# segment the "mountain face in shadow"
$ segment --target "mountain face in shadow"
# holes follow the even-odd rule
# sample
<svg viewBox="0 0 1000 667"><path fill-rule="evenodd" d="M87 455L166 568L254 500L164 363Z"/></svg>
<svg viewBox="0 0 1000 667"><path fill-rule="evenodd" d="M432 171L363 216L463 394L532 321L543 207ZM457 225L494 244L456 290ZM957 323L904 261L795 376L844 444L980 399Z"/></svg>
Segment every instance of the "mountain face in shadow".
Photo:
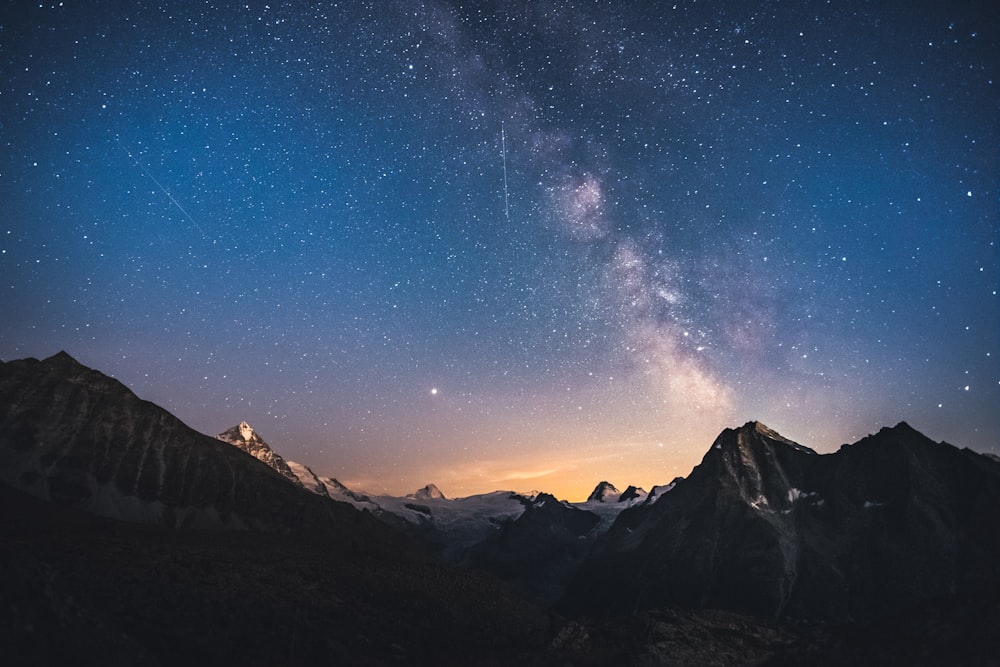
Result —
<svg viewBox="0 0 1000 667"><path fill-rule="evenodd" d="M279 473L295 485L306 488L303 482L281 455L275 452L253 429L247 422L244 421L216 436L218 440L228 443L249 454L267 465Z"/></svg>
<svg viewBox="0 0 1000 667"><path fill-rule="evenodd" d="M738 429L724 430L692 473L656 502L625 510L583 564L561 604L563 610L632 612L666 606L727 609L773 618L865 621L896 613L921 600L997 586L1000 578L1000 466L984 455L933 442L904 423L822 456L753 421Z"/></svg>
<svg viewBox="0 0 1000 667"><path fill-rule="evenodd" d="M527 497L503 492L450 501L431 485L411 499L367 498L280 457L244 423L224 434L229 443L202 435L118 383L64 355L0 363L0 647L18 664L61 664L97 655L108 665L206 664L433 664L437 665L770 664L986 664L996 654L987 639L1000 633L1000 461L928 439L903 423L833 453L822 456L755 422L723 431L691 474L649 492L599 485L589 502L570 506L544 493ZM430 549L471 567L456 567L431 558L406 535L421 537ZM533 598L578 621L544 611L511 591Z"/></svg>
<svg viewBox="0 0 1000 667"><path fill-rule="evenodd" d="M61 354L42 361L24 360L0 364L0 569L0 645L11 664L64 664L94 660L109 665L212 664L502 664L521 661L524 652L543 656L551 619L492 578L434 561L399 533L367 513L309 491L237 447L197 433L160 408L139 398L119 383Z"/></svg>
<svg viewBox="0 0 1000 667"><path fill-rule="evenodd" d="M498 576L527 598L544 606L550 605L562 594L566 584L593 543L588 538L601 519L593 513L559 501L553 496L543 493L534 498L519 517L502 525L494 535L477 546L470 562Z"/></svg>
<svg viewBox="0 0 1000 667"><path fill-rule="evenodd" d="M352 508L309 493L303 493L284 476L236 448L192 430L164 409L141 399L116 380L81 365L64 352L42 361L27 359L0 364L0 481L39 498L79 508L101 516L170 527L241 528L286 531L290 530L337 531L339 522L356 525L376 539L392 539L384 526Z"/></svg>

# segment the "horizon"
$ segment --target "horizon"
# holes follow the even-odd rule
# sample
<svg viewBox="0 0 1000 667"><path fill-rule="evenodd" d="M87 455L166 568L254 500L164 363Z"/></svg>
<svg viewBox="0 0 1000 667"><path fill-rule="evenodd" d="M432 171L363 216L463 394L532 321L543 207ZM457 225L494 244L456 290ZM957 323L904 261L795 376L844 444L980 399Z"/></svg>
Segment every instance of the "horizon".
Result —
<svg viewBox="0 0 1000 667"><path fill-rule="evenodd" d="M286 456L281 445L273 443L244 418L216 432L194 428L177 415L173 415L178 419L200 434L214 439L231 430L238 429L244 424L277 454L287 461L307 466L316 475L335 479L352 491L371 496L409 497L429 485L436 486L449 501L500 492L509 492L524 495L547 493L562 501L573 503L584 503L593 491L603 483L608 482L623 494L630 484L648 493L656 486L666 486L679 477L686 478L712 448L718 438L727 430L738 430L752 424L756 424L820 455L836 453L843 446L852 445L885 429L896 428L905 424L933 440L961 448L962 444L943 439L935 439L920 429L913 427L908 420L900 420L892 425L885 423L874 430L851 440L826 448L818 448L785 435L780 428L775 428L761 420L753 419L720 427L716 435L705 446L687 472L673 475L670 479L647 484L630 480L621 485L609 476L598 475L599 479L588 487L586 481L579 481L580 474L570 487L540 485L519 487L498 485L490 487L488 480L470 486L469 481L453 473L442 477L453 481L455 487L447 486L447 493L435 479L408 487L401 486L419 478L416 472L395 487L388 487L382 482L374 482L383 486L372 486L373 483L318 469L308 461L302 461ZM40 361L62 354L69 356L73 361L116 381L128 390L135 393L133 389L113 375L84 363L65 350L60 350L57 354L33 358ZM532 477L536 479L550 478L554 472ZM18 360L0 358L0 364ZM462 489L457 493L451 492L452 487ZM991 452L979 451L999 455L995 450ZM136 394L142 400L147 400L143 396ZM162 409L170 411L157 404Z"/></svg>
<svg viewBox="0 0 1000 667"><path fill-rule="evenodd" d="M824 454L902 419L933 439L1000 454L1000 204L996 199L1000 48L987 3L928 3L917 11L860 2L818 6L584 3L390 2L342 6L168 3L158 9L23 5L4 21L9 82L0 100L7 149L0 154L0 358L43 357L63 348L204 433L243 419L265 433L284 457L372 490L412 491L431 481L456 496L510 485L578 497L600 479L646 487L689 474L721 429L753 418Z"/></svg>

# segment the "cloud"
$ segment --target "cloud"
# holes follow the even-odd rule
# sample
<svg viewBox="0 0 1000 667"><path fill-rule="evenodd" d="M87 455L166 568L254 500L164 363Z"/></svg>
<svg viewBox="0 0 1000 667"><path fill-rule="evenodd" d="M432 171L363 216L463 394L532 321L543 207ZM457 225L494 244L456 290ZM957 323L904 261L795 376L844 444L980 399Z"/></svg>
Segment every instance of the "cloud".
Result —
<svg viewBox="0 0 1000 667"><path fill-rule="evenodd" d="M531 470L512 470L498 474L495 478L499 481L518 481L535 479L552 475L557 473L563 471L564 467L550 467Z"/></svg>

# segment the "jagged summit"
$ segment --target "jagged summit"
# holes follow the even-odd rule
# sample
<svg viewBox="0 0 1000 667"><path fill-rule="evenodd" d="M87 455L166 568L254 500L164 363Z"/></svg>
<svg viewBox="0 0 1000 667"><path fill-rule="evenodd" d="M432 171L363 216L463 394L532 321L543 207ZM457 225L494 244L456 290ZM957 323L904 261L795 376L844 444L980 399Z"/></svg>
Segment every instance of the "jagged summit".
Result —
<svg viewBox="0 0 1000 667"><path fill-rule="evenodd" d="M601 481L587 499L588 502L594 501L599 502L605 502L618 500L622 493L613 485L606 481Z"/></svg>
<svg viewBox="0 0 1000 667"><path fill-rule="evenodd" d="M678 483L684 480L684 477L678 476L673 479L668 485L657 485L653 487L648 494L645 502L648 504L654 503L665 494L674 489Z"/></svg>
<svg viewBox="0 0 1000 667"><path fill-rule="evenodd" d="M410 497L421 500L426 500L439 499L443 500L447 499L446 497L435 484L431 483L420 489L411 495Z"/></svg>
<svg viewBox="0 0 1000 667"><path fill-rule="evenodd" d="M256 458L278 472L297 486L304 487L303 481L295 473L284 459L271 448L253 429L246 421L242 421L238 424L216 436L217 439L232 445Z"/></svg>
<svg viewBox="0 0 1000 667"><path fill-rule="evenodd" d="M788 496L791 488L798 488L796 471L800 469L799 455L806 454L810 458L819 456L815 451L786 438L760 422L751 421L736 429L727 428L718 436L698 467L692 473L692 477L701 476L717 480L740 495L748 505L757 509L769 511L784 510L789 503Z"/></svg>
<svg viewBox="0 0 1000 667"><path fill-rule="evenodd" d="M625 491L621 495L618 499L618 502L640 501L644 500L648 497L648 493L643 489L630 484Z"/></svg>
<svg viewBox="0 0 1000 667"><path fill-rule="evenodd" d="M756 421L722 432L691 474L656 501L626 510L593 548L564 599L575 609L629 611L658 604L734 609L771 617L865 620L906 608L916 600L980 589L982 581L995 581L997 544L994 528L1000 508L1000 468L985 457L928 439L903 422L824 456L793 442Z"/></svg>
<svg viewBox="0 0 1000 667"><path fill-rule="evenodd" d="M747 452L756 451L762 446L767 447L779 446L783 445L804 453L817 454L813 450L785 437L759 421L749 421L737 429L729 428L722 431L709 451L733 449Z"/></svg>
<svg viewBox="0 0 1000 667"><path fill-rule="evenodd" d="M238 425L232 427L217 436L218 439L234 444L239 441L249 442L253 441L263 443L263 441L255 432L251 425L245 421L241 421Z"/></svg>

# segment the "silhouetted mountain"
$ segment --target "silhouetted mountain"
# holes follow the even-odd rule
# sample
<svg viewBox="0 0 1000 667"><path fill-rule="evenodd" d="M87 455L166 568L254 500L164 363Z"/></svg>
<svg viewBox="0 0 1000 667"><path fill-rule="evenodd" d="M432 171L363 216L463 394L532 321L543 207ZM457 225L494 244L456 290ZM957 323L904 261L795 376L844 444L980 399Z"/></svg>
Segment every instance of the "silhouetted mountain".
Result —
<svg viewBox="0 0 1000 667"><path fill-rule="evenodd" d="M207 664L500 664L523 661L524 653L542 655L551 620L492 578L430 561L399 534L367 513L308 491L238 448L193 431L161 408L140 399L115 380L86 368L64 353L42 361L28 359L0 364L0 531L0 644L10 664L57 664L98 661L108 665Z"/></svg>
<svg viewBox="0 0 1000 667"><path fill-rule="evenodd" d="M821 456L755 422L723 432L691 474L647 495L631 486L622 495L603 482L589 501L573 506L544 493L528 497L504 491L449 501L432 485L410 498L369 498L277 455L247 425L236 426L233 445L199 434L114 381L61 353L43 361L28 359L0 364L0 640L5 659L20 664L61 664L97 656L106 665L202 663L339 664L684 664L729 663L845 665L906 664L989 664L1000 623L1000 466L995 459L931 441L903 423ZM560 609L596 619L569 623L515 597L495 578L430 560L391 526L398 526L455 562L473 563L503 578L526 597L546 604L564 595ZM812 619L809 625L788 624L787 619ZM344 498L365 512L329 499Z"/></svg>
<svg viewBox="0 0 1000 667"><path fill-rule="evenodd" d="M268 466L236 448L192 430L163 409L138 397L116 380L81 365L64 352L42 361L31 359L7 362L0 369L0 480L40 498L74 506L103 516L168 526L255 528L286 531L295 529L330 530L340 522L366 526L365 531L388 535L383 526L349 507L305 492Z"/></svg>
<svg viewBox="0 0 1000 667"><path fill-rule="evenodd" d="M537 496L519 517L502 525L496 534L479 545L471 562L497 575L530 600L543 605L551 604L558 598L592 544L588 537L600 521L600 517L593 513L560 501L548 494L542 493Z"/></svg>
<svg viewBox="0 0 1000 667"><path fill-rule="evenodd" d="M1000 467L987 457L930 440L903 423L828 455L820 455L753 421L739 429L725 429L693 472L657 501L625 510L591 552L562 603L563 609L587 612L606 610L624 612L670 606L731 609L768 617L865 620L896 613L923 599L997 586L1000 579Z"/></svg>
<svg viewBox="0 0 1000 667"><path fill-rule="evenodd" d="M610 483L606 481L601 481L587 498L587 502L594 501L601 502L616 501L620 495L622 493Z"/></svg>
<svg viewBox="0 0 1000 667"><path fill-rule="evenodd" d="M622 493L618 499L619 502L641 501L646 499L648 495L644 489L638 488L632 485L629 485L626 490Z"/></svg>

